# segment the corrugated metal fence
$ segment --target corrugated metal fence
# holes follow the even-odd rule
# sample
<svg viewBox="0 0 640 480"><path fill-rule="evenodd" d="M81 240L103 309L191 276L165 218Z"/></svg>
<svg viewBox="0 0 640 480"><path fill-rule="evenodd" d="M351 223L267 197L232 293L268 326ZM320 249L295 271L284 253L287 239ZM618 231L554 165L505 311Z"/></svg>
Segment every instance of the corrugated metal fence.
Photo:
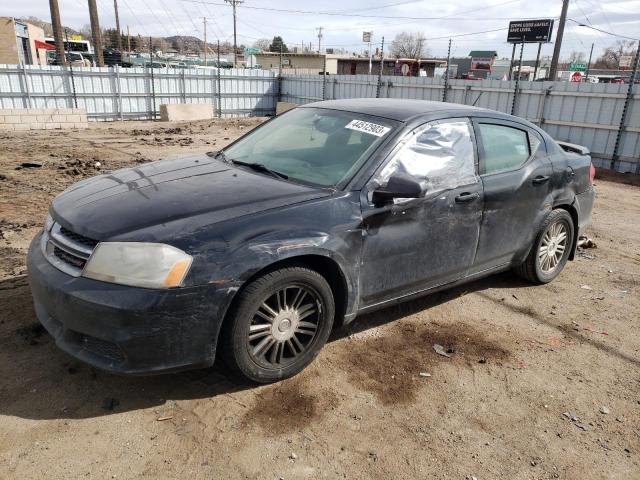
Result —
<svg viewBox="0 0 640 480"><path fill-rule="evenodd" d="M540 126L556 139L587 146L592 152L596 165L610 169L628 85L557 82L520 82L514 113ZM365 75L297 76L283 76L280 91L280 100L300 104L326 99L337 99L367 97L375 97L378 87L378 77ZM514 98L515 81L484 80L480 81L450 80L447 92L447 101L497 110L506 113L512 113ZM443 101L444 83L441 78L382 76L380 84L380 98L401 98ZM620 171L640 173L640 97L637 86L628 109L626 124L622 131L615 168Z"/></svg>
<svg viewBox="0 0 640 480"><path fill-rule="evenodd" d="M269 115L274 113L277 100L277 78L273 72L253 70L162 69L140 68L104 68L90 67L66 69L56 66L34 66L0 65L0 108L18 108L73 107L86 108L89 120L148 119L155 118L162 103L211 103L217 116Z"/></svg>
<svg viewBox="0 0 640 480"><path fill-rule="evenodd" d="M0 65L0 108L76 107L85 108L91 120L146 119L156 118L161 103L211 103L215 113L220 116L273 115L278 100L301 104L326 99L375 97L378 92L380 97L442 101L445 87L442 79L388 76L379 77L366 75L284 75L279 79L274 71L234 70L122 68L82 68L64 69L59 67ZM628 85L557 82L520 82L518 96L513 107L515 82L490 80L476 81L450 80L447 90L447 101L488 108L521 116L544 128L554 138L587 146L591 150L597 165L610 168L618 140L615 170L640 173L640 96L637 89L630 102L625 126L620 131L620 123Z"/></svg>

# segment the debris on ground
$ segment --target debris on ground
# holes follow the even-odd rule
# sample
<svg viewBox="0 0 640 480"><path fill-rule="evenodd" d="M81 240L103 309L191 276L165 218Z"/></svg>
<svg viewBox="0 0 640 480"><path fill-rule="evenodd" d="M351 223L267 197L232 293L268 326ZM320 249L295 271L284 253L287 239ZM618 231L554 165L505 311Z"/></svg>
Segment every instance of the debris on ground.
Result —
<svg viewBox="0 0 640 480"><path fill-rule="evenodd" d="M580 236L578 240L577 247L582 249L597 248L597 246L595 242L591 239L586 236Z"/></svg>
<svg viewBox="0 0 640 480"><path fill-rule="evenodd" d="M450 358L451 356L451 354L447 353L448 351L441 345L437 344L433 344L433 348L436 353L442 356Z"/></svg>
<svg viewBox="0 0 640 480"><path fill-rule="evenodd" d="M156 419L156 420L160 422L169 420L173 419L173 416L171 415L167 415L169 416L163 416Z"/></svg>
<svg viewBox="0 0 640 480"><path fill-rule="evenodd" d="M421 372L418 374L422 377L431 377L431 374L426 372Z"/></svg>
<svg viewBox="0 0 640 480"><path fill-rule="evenodd" d="M292 460L296 460L298 458L297 454L296 454L292 452L289 456L289 459Z"/></svg>
<svg viewBox="0 0 640 480"><path fill-rule="evenodd" d="M605 414L605 415L610 413L610 409L606 406L601 406L599 410L601 412L599 413Z"/></svg>
<svg viewBox="0 0 640 480"><path fill-rule="evenodd" d="M592 287L588 285L582 285L580 288L587 290L592 290Z"/></svg>
<svg viewBox="0 0 640 480"><path fill-rule="evenodd" d="M585 431L587 431L591 429L591 427L589 424L577 422L573 424L575 425L575 426Z"/></svg>
<svg viewBox="0 0 640 480"><path fill-rule="evenodd" d="M576 331L586 331L603 335L608 336L608 332L596 330L590 325L581 326L578 322L574 321L572 321L573 325L573 330Z"/></svg>
<svg viewBox="0 0 640 480"><path fill-rule="evenodd" d="M43 165L41 163L31 162L22 162L20 165L20 167L25 168L41 168Z"/></svg>
<svg viewBox="0 0 640 480"><path fill-rule="evenodd" d="M568 411L563 413L563 415L569 419L574 422L577 422L579 419L576 412L574 411Z"/></svg>

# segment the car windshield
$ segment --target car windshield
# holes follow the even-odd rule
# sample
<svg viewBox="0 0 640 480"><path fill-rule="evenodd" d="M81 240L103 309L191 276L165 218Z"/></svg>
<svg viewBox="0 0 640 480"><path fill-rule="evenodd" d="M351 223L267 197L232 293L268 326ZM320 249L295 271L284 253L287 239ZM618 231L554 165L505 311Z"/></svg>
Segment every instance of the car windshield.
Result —
<svg viewBox="0 0 640 480"><path fill-rule="evenodd" d="M259 165L264 172L264 167L291 180L326 187L333 187L351 178L379 145L399 123L391 120L350 112L309 107L295 109L274 119L242 138L224 151L226 157L232 161Z"/></svg>

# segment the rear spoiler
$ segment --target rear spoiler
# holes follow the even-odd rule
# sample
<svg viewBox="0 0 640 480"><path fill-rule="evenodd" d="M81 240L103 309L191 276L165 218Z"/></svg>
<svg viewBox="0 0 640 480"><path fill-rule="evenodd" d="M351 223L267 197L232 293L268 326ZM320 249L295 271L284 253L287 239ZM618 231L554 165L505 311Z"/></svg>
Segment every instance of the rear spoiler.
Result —
<svg viewBox="0 0 640 480"><path fill-rule="evenodd" d="M586 147L575 144L570 143L556 140L556 143L566 152L575 153L580 155L589 156L591 151Z"/></svg>

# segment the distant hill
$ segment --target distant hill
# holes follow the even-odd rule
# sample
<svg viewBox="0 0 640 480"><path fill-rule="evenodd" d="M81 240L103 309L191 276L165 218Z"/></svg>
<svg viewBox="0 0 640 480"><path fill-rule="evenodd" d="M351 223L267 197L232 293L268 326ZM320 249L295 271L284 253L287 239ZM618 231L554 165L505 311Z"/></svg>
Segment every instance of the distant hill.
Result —
<svg viewBox="0 0 640 480"><path fill-rule="evenodd" d="M53 33L52 24L49 22L41 20L36 17L28 17L24 18L18 18L18 20L35 25L43 29L46 37L52 37ZM74 35L80 35L84 37L81 32L69 27L64 27L69 36Z"/></svg>
<svg viewBox="0 0 640 480"><path fill-rule="evenodd" d="M176 35L167 37L152 37L152 41L155 48L165 51L169 49L174 49L183 53L197 53L202 51L204 42L198 37L191 35ZM46 37L53 37L53 32L51 23L35 17L28 17L18 19L24 22L30 23L43 29ZM88 25L79 30L63 26L69 36L73 36L78 35L87 40L91 41L91 35L90 28ZM110 45L118 35L114 37L109 33L114 31L114 29L103 29L103 41L106 48L114 48L116 44ZM232 46L228 41L221 43L221 53L228 53L232 51ZM217 48L217 44L208 43L210 53ZM141 37L144 45L148 46L148 37ZM131 31L131 39L139 36ZM132 41L132 50L136 42Z"/></svg>

